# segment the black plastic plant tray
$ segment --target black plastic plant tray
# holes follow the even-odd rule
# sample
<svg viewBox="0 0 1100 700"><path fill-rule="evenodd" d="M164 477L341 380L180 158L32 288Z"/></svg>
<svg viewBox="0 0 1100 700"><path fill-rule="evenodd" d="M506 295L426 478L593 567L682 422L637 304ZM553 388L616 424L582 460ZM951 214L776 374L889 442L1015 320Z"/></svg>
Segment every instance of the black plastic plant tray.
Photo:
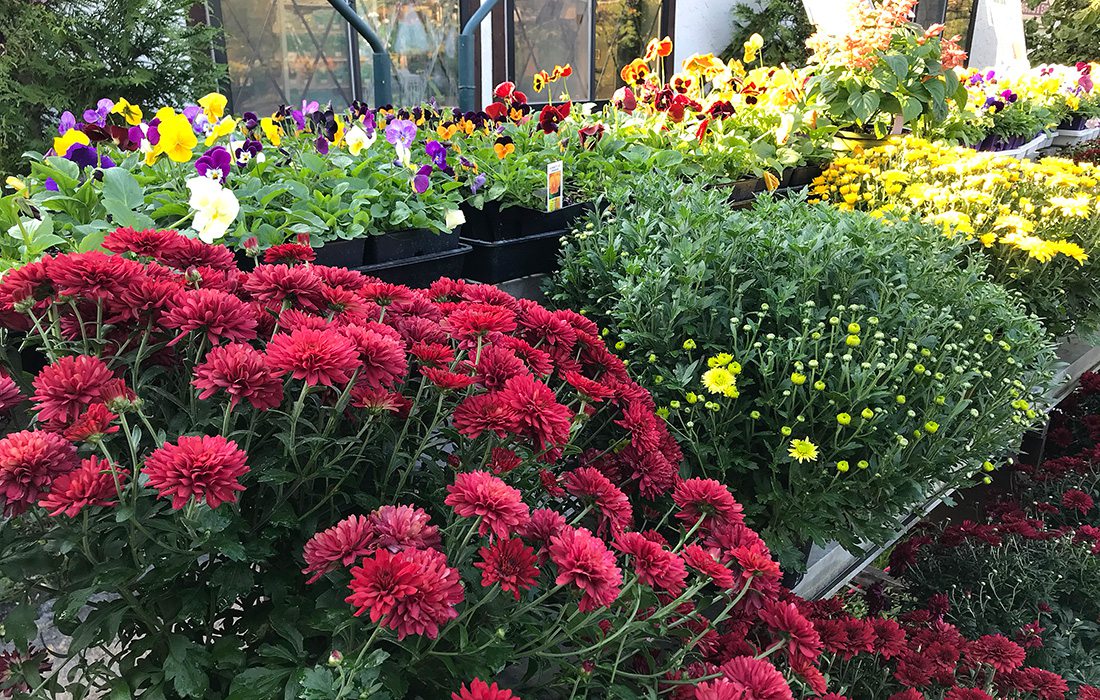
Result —
<svg viewBox="0 0 1100 700"><path fill-rule="evenodd" d="M465 257L472 251L471 246L460 243L454 249L359 267L358 271L366 275L378 278L386 282L404 285L415 288L425 288L441 277L459 278L463 275Z"/></svg>
<svg viewBox="0 0 1100 700"><path fill-rule="evenodd" d="M463 238L463 242L472 247L472 251L466 258L464 278L492 284L536 274L554 272L558 266L557 255L561 238L568 233L564 230L539 233L505 241L486 242Z"/></svg>

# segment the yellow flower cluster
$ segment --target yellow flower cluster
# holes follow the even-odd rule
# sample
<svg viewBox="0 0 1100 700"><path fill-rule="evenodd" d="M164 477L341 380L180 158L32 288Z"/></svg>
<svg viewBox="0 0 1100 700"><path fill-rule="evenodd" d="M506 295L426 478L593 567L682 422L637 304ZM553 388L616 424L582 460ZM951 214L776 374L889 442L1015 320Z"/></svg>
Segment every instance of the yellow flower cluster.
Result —
<svg viewBox="0 0 1100 700"><path fill-rule="evenodd" d="M813 183L812 196L846 210L863 210L879 217L917 218L940 227L947 236L961 235L979 240L986 247L1002 246L1011 251L1020 251L1042 264L1063 255L1083 265L1100 233L1100 170L1095 165L1056 158L1032 161L937 144L910 137L841 157Z"/></svg>
<svg viewBox="0 0 1100 700"><path fill-rule="evenodd" d="M702 376L702 384L708 392L725 396L729 398L736 398L740 395L736 383L736 377L743 371L741 366L729 353L722 353L708 359L708 369Z"/></svg>

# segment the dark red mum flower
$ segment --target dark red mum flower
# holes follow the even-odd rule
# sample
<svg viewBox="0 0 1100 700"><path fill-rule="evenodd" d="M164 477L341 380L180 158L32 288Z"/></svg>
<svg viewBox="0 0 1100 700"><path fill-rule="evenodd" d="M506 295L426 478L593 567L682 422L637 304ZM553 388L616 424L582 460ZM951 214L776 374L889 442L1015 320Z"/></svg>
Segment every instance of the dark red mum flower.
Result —
<svg viewBox="0 0 1100 700"><path fill-rule="evenodd" d="M224 391L229 397L231 407L235 407L242 400L246 400L255 408L262 411L277 407L283 402L283 384L268 366L266 356L249 345L241 343L232 343L227 345L214 348L207 353L202 363L195 368L195 376L191 383L201 391L198 398L207 399L219 391Z"/></svg>
<svg viewBox="0 0 1100 700"><path fill-rule="evenodd" d="M1094 499L1086 492L1076 489L1068 489L1062 494L1061 503L1064 508L1075 511L1081 514L1086 514L1094 507Z"/></svg>
<svg viewBox="0 0 1100 700"><path fill-rule="evenodd" d="M48 272L59 294L84 299L106 299L116 296L136 278L142 274L142 266L132 260L96 251L71 254L59 256L49 265Z"/></svg>
<svg viewBox="0 0 1100 700"><path fill-rule="evenodd" d="M253 299L271 306L279 307L284 305L314 312L324 306L324 283L311 266L261 265L248 274L243 284L244 289L250 293Z"/></svg>
<svg viewBox="0 0 1100 700"><path fill-rule="evenodd" d="M561 446L568 442L573 414L572 410L557 402L554 392L542 382L530 375L518 375L507 380L504 389L499 392L500 400L515 412L517 419L517 429L520 434L530 438L543 449Z"/></svg>
<svg viewBox="0 0 1100 700"><path fill-rule="evenodd" d="M523 501L520 491L508 485L497 477L486 471L475 471L456 474L454 483L447 487L448 495L443 502L454 508L456 514L462 517L476 517L481 519L478 533L483 536L491 531L498 537L507 538L518 528L523 526L529 519L529 508Z"/></svg>
<svg viewBox="0 0 1100 700"><path fill-rule="evenodd" d="M473 565L482 571L482 586L489 587L498 583L504 591L513 593L515 600L519 600L521 591L531 589L537 580L539 572L536 566L537 558L534 550L516 538L498 540L489 546L479 548L479 554L482 560Z"/></svg>
<svg viewBox="0 0 1100 700"><path fill-rule="evenodd" d="M497 683L488 684L476 678L467 686L464 684L457 693L451 693L452 700L520 700L519 696L514 695L510 690L498 687Z"/></svg>
<svg viewBox="0 0 1100 700"><path fill-rule="evenodd" d="M377 541L375 546L395 552L410 548L417 549L438 549L442 546L438 527L430 524L430 515L419 507L404 505L385 505L373 512L369 519Z"/></svg>
<svg viewBox="0 0 1100 700"><path fill-rule="evenodd" d="M144 258L154 258L164 251L178 244L180 236L176 231L148 229L138 231L129 227L124 227L107 234L102 244L102 248L117 254L131 253Z"/></svg>
<svg viewBox="0 0 1100 700"><path fill-rule="evenodd" d="M361 557L370 553L376 547L374 532L367 517L360 515L352 515L326 530L316 533L305 545L303 555L306 566L302 571L303 574L312 574L306 584L310 584L320 579L324 574L341 566L348 567Z"/></svg>
<svg viewBox="0 0 1100 700"><path fill-rule="evenodd" d="M1100 700L1100 689L1090 685L1082 685L1078 687L1078 693L1077 700Z"/></svg>
<svg viewBox="0 0 1100 700"><path fill-rule="evenodd" d="M76 468L78 464L75 447L59 435L43 431L22 431L0 438L0 496L3 500L5 513L14 514L20 513L40 498L49 488L54 479Z"/></svg>
<svg viewBox="0 0 1100 700"><path fill-rule="evenodd" d="M820 656L823 646L821 639L813 625L794 604L788 602L766 601L758 614L760 620L787 641L786 649L792 663L813 662Z"/></svg>
<svg viewBox="0 0 1100 700"><path fill-rule="evenodd" d="M518 428L519 416L518 411L504 399L500 392L476 394L466 397L454 410L453 419L455 429L461 434L471 439L475 439L484 433L490 432L502 438Z"/></svg>
<svg viewBox="0 0 1100 700"><path fill-rule="evenodd" d="M172 509L182 509L193 497L199 501L205 501L210 508L216 508L224 502L237 502L236 492L245 490L238 479L250 470L246 463L246 455L233 441L217 436L181 436L175 444L165 443L147 457L142 471L149 479L149 485L158 492L159 497L172 499Z"/></svg>
<svg viewBox="0 0 1100 700"><path fill-rule="evenodd" d="M216 289L200 289L185 292L175 298L171 307L161 318L161 323L164 328L178 331L178 336L168 344L179 343L188 333L197 332L204 334L209 344L216 345L224 341L235 342L246 342L256 337L257 319L251 307L235 296Z"/></svg>
<svg viewBox="0 0 1100 700"><path fill-rule="evenodd" d="M657 590L665 591L673 596L678 596L683 590L687 575L687 571L682 559L672 552L665 549L658 543L637 532L623 532L616 537L614 547L630 557L634 571L640 582Z"/></svg>
<svg viewBox="0 0 1100 700"><path fill-rule="evenodd" d="M0 413L6 413L20 404L25 400L18 386L10 376L4 375L0 375Z"/></svg>
<svg viewBox="0 0 1100 700"><path fill-rule="evenodd" d="M107 435L118 432L119 426L112 424L119 417L110 411L104 403L92 403L86 411L61 432L65 438L73 442L97 442Z"/></svg>
<svg viewBox="0 0 1100 700"><path fill-rule="evenodd" d="M445 369L424 366L420 368L420 373L436 386L446 391L454 391L467 388L477 382L476 378L468 375L460 374Z"/></svg>
<svg viewBox="0 0 1100 700"><path fill-rule="evenodd" d="M565 490L573 495L585 500L591 499L600 517L600 532L608 525L613 532L618 532L631 526L633 519L631 504L626 494L608 479L604 474L592 467L580 467L565 474L563 481Z"/></svg>
<svg viewBox="0 0 1100 700"><path fill-rule="evenodd" d="M676 487L673 494L673 501L681 509L675 516L693 527L702 517L718 523L743 523L743 508L734 498L726 486L713 479L692 478L680 482Z"/></svg>
<svg viewBox="0 0 1100 700"><path fill-rule="evenodd" d="M404 343L394 336L358 326L343 326L336 330L351 340L358 352L361 363L358 379L370 386L390 386L403 377L407 371L407 362Z"/></svg>
<svg viewBox="0 0 1100 700"><path fill-rule="evenodd" d="M155 253L157 260L166 265L181 270L186 270L198 267L208 267L220 269L227 269L236 268L236 261L232 250L223 245L215 245L207 244L197 239L179 236L174 244Z"/></svg>
<svg viewBox="0 0 1100 700"><path fill-rule="evenodd" d="M793 700L792 693L782 674L767 661L746 656L740 656L721 664L720 669L726 680L734 685L734 689L741 693L730 697L748 700Z"/></svg>
<svg viewBox="0 0 1100 700"><path fill-rule="evenodd" d="M541 508L531 512L529 521L520 529L520 533L523 537L536 542L543 546L548 546L552 537L557 536L567 527L565 517L558 512L547 508Z"/></svg>
<svg viewBox="0 0 1100 700"><path fill-rule="evenodd" d="M93 455L83 460L78 468L61 475L52 482L49 493L37 504L46 510L51 517L63 514L71 518L76 517L83 508L91 506L109 507L117 504L118 490L125 482L129 474L128 470L119 468L105 460Z"/></svg>
<svg viewBox="0 0 1100 700"><path fill-rule="evenodd" d="M917 690L910 688L890 696L889 700L926 700L925 696Z"/></svg>
<svg viewBox="0 0 1100 700"><path fill-rule="evenodd" d="M948 690L944 697L944 700L993 700L993 698L983 690L978 688L964 688L956 686Z"/></svg>
<svg viewBox="0 0 1100 700"><path fill-rule="evenodd" d="M102 401L102 392L105 384L115 377L103 361L97 357L85 355L63 357L42 369L32 382L35 390L32 398L40 421L55 421L67 423L77 418L89 404Z"/></svg>
<svg viewBox="0 0 1100 700"><path fill-rule="evenodd" d="M614 554L608 549L603 541L586 529L567 526L557 535L550 538L549 555L559 571L555 581L558 585L572 584L581 590L582 594L579 604L580 612L587 612L610 605L619 595L622 582L621 570L616 566Z"/></svg>
<svg viewBox="0 0 1100 700"><path fill-rule="evenodd" d="M720 588L727 589L733 588L735 581L733 573L723 565L707 550L696 544L690 544L682 550L681 555L688 566L698 571Z"/></svg>
<svg viewBox="0 0 1100 700"><path fill-rule="evenodd" d="M1026 653L1021 646L1002 635L996 634L982 636L968 644L965 649L966 656L973 663L988 665L999 673L1004 673L1018 669L1025 663Z"/></svg>
<svg viewBox="0 0 1100 700"><path fill-rule="evenodd" d="M368 611L370 619L396 631L399 641L411 634L425 635L433 639L438 636L440 625L458 616L454 606L465 599L459 572L447 566L446 555L432 549L426 550L406 549L394 555L385 549L379 549L352 570L351 594L344 600L357 608L356 617Z"/></svg>
<svg viewBox="0 0 1100 700"><path fill-rule="evenodd" d="M296 263L303 263L312 262L316 257L315 252L311 246L292 243L287 243L273 246L264 251L264 263L271 265L278 264L292 265Z"/></svg>
<svg viewBox="0 0 1100 700"><path fill-rule="evenodd" d="M346 384L360 363L354 344L347 337L332 329L298 329L289 334L277 334L267 345L268 365L279 375L290 373L296 379L302 380L312 386L319 385L332 386Z"/></svg>
<svg viewBox="0 0 1100 700"><path fill-rule="evenodd" d="M456 339L473 346L479 338L491 341L503 334L516 330L515 314L510 309L484 304L466 304L459 307L441 322L441 326Z"/></svg>

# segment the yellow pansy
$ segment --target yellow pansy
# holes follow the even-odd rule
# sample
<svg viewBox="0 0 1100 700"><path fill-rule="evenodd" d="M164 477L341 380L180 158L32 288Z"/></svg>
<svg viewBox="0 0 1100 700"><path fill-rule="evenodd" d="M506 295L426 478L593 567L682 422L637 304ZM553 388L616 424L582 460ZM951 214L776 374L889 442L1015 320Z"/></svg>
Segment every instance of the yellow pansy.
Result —
<svg viewBox="0 0 1100 700"><path fill-rule="evenodd" d="M59 156L64 156L72 146L77 144L86 145L90 145L90 140L88 136L79 130L74 129L70 129L64 134L53 139L53 151Z"/></svg>
<svg viewBox="0 0 1100 700"><path fill-rule="evenodd" d="M224 114L227 103L227 98L219 93L209 93L197 101L199 105L203 110L205 115L211 123L218 121Z"/></svg>
<svg viewBox="0 0 1100 700"><path fill-rule="evenodd" d="M216 123L207 135L205 142L205 146L211 146L221 137L231 134L235 131L237 124L237 120L232 117L226 117Z"/></svg>
<svg viewBox="0 0 1100 700"><path fill-rule="evenodd" d="M193 128L186 116L169 107L164 107L157 111L159 140L150 153L153 163L160 154L166 155L175 162L187 162L191 159L193 150L197 144L198 140Z"/></svg>
<svg viewBox="0 0 1100 700"><path fill-rule="evenodd" d="M265 136L272 146L277 147L281 144L282 130L280 126L274 122L273 118L265 117L260 120L260 126Z"/></svg>
<svg viewBox="0 0 1100 700"><path fill-rule="evenodd" d="M120 97L115 103L110 113L120 114L127 123L132 126L136 126L141 123L143 116L141 108L128 102L125 98Z"/></svg>

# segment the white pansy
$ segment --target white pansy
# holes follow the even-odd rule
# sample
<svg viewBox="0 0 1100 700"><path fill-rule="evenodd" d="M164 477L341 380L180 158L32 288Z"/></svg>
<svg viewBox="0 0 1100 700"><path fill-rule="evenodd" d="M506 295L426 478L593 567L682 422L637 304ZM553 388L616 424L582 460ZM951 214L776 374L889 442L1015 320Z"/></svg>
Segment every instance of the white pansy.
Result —
<svg viewBox="0 0 1100 700"><path fill-rule="evenodd" d="M451 209L446 212L445 220L445 224L448 229L452 230L465 223L466 221L464 214L460 209Z"/></svg>
<svg viewBox="0 0 1100 700"><path fill-rule="evenodd" d="M376 136L374 132L368 135L359 125L355 125L345 133L345 139L349 152L353 155L357 155L365 148L369 149L371 145L375 142Z"/></svg>
<svg viewBox="0 0 1100 700"><path fill-rule="evenodd" d="M222 186L218 181L199 176L191 178L186 183L191 192L189 204L195 212L192 225L201 240L207 243L211 243L224 236L240 211L240 204L232 191Z"/></svg>

